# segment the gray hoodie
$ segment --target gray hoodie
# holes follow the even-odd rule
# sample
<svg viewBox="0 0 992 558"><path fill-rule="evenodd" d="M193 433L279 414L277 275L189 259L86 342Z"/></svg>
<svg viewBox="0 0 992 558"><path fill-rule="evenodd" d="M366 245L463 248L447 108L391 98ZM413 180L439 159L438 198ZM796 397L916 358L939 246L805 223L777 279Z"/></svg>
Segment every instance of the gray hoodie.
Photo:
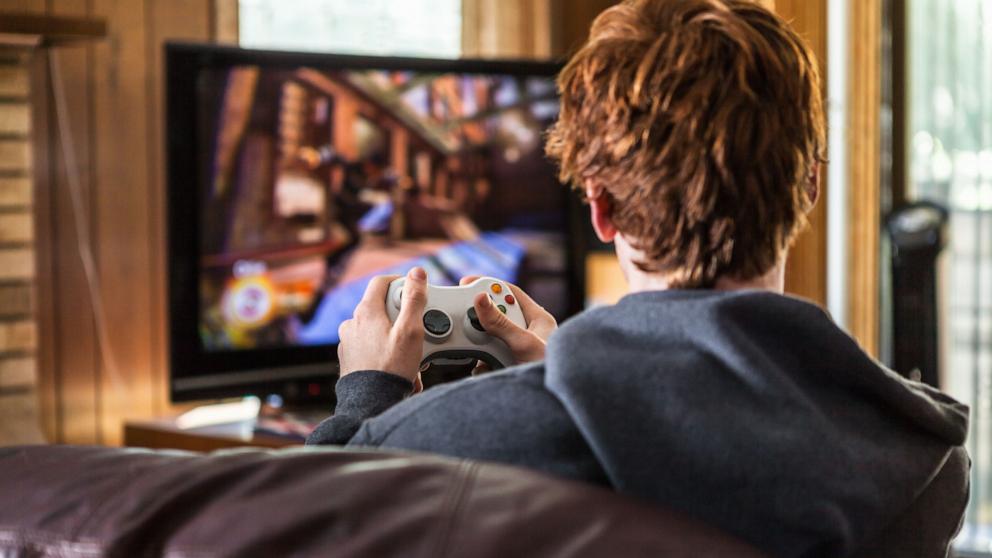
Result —
<svg viewBox="0 0 992 558"><path fill-rule="evenodd" d="M967 498L968 458L962 446L966 438L968 408L932 388L903 378L872 360L816 306L794 298L756 291L723 292L702 290L651 292L629 295L616 305L587 311L566 322L549 340L546 361L445 385L403 400L411 385L397 376L371 371L350 374L337 383L338 405L335 416L322 423L307 442L391 447L510 463L599 484L688 514L744 538L774 556L943 556L960 523Z"/></svg>

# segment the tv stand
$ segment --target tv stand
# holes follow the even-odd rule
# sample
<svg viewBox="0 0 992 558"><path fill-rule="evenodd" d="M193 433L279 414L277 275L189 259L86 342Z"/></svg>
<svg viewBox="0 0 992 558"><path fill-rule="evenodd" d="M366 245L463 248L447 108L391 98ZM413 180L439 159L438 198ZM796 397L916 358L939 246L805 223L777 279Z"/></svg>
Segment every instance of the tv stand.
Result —
<svg viewBox="0 0 992 558"><path fill-rule="evenodd" d="M237 447L255 447L276 448L303 444L305 438L320 421L329 416L331 407L323 405L304 404L294 401L289 405L273 406L262 402L256 398L245 398L240 401L210 404L197 407L178 416L149 420L127 421L124 426L124 445L163 449L167 448L200 451Z"/></svg>
<svg viewBox="0 0 992 558"><path fill-rule="evenodd" d="M174 449L205 452L221 449L241 447L279 448L301 445L300 441L278 436L254 432L255 420L244 420L231 423L184 429L178 426L174 417L161 419L126 421L124 427L124 445L130 447L142 447L154 449Z"/></svg>

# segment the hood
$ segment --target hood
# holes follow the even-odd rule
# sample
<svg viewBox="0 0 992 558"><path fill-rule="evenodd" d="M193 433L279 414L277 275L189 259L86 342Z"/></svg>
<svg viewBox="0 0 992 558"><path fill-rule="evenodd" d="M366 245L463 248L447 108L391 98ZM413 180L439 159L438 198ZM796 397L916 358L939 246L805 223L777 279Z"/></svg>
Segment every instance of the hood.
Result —
<svg viewBox="0 0 992 558"><path fill-rule="evenodd" d="M617 489L672 507L729 530L777 556L845 555L862 544L907 509L943 466L952 448L963 444L967 433L968 407L928 386L905 379L874 361L817 306L795 298L758 291L675 291L633 293L615 305L587 311L564 324L549 341L546 362L546 385L561 400Z"/></svg>

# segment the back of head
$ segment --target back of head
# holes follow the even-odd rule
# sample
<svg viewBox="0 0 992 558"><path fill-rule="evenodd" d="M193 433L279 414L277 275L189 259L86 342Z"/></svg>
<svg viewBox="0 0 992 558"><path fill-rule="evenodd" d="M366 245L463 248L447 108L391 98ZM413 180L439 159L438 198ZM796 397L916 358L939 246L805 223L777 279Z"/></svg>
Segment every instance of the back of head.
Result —
<svg viewBox="0 0 992 558"><path fill-rule="evenodd" d="M816 163L823 158L825 135L820 83L815 57L803 41L781 18L750 0L628 0L603 12L592 25L589 40L573 57L558 78L563 103L559 120L548 137L547 154L560 162L561 179L583 189L591 183L610 201L613 224L644 256L640 269L667 275L669 285L678 288L712 287L720 276L743 280L761 276L777 263L806 222L805 216L813 201L810 182Z"/></svg>

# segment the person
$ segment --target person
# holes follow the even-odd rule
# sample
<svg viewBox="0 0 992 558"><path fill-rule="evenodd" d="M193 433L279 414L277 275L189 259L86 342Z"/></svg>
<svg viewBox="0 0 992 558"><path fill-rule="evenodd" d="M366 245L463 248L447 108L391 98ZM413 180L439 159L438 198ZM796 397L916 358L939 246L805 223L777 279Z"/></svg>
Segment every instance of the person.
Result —
<svg viewBox="0 0 992 558"><path fill-rule="evenodd" d="M508 343L520 365L418 393L426 278L419 268L407 274L403 309L392 325L383 306L390 276L374 279L351 320L342 324L337 412L315 429L307 443L389 447L507 463L606 486L699 519L739 536L773 556L945 556L961 522L968 496L967 407L931 387L905 379L874 361L815 304L782 294L787 251L819 194L818 170L824 159L825 128L817 63L808 46L784 21L757 3L744 0L627 0L605 11L593 23L589 39L558 76L562 111L547 140L546 152L559 163L562 180L575 185L588 202L593 228L603 241L613 243L631 292L615 305L587 310L557 328L554 319L520 289L512 289L524 311L527 329L512 325L482 293L473 302L485 329Z"/></svg>

